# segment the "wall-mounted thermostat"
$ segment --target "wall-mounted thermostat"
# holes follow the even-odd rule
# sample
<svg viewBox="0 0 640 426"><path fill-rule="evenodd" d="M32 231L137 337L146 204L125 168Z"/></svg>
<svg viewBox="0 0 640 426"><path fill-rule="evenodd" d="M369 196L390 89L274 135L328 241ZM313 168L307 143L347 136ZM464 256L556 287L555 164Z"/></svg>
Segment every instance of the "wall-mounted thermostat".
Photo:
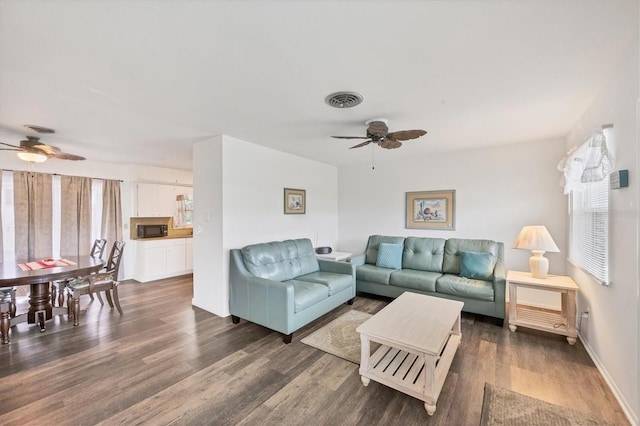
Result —
<svg viewBox="0 0 640 426"><path fill-rule="evenodd" d="M610 173L609 177L610 181L610 189L617 189L621 188L628 187L628 170L621 170Z"/></svg>

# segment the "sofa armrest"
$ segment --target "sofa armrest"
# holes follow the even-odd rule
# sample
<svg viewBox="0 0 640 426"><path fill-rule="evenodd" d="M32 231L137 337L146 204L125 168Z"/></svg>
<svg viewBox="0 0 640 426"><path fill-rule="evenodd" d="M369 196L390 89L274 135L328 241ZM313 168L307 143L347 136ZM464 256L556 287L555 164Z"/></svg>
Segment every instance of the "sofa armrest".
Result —
<svg viewBox="0 0 640 426"><path fill-rule="evenodd" d="M286 334L291 333L295 311L294 306L294 289L292 284L256 277L246 269L239 250L230 250L229 291L229 308L231 314L247 320Z"/></svg>
<svg viewBox="0 0 640 426"><path fill-rule="evenodd" d="M494 300L496 304L496 313L498 317L505 318L506 284L506 274L504 264L501 259L496 263L494 271Z"/></svg>
<svg viewBox="0 0 640 426"><path fill-rule="evenodd" d="M358 266L362 265L365 263L366 255L365 253L361 253L351 257L350 263L357 267Z"/></svg>
<svg viewBox="0 0 640 426"><path fill-rule="evenodd" d="M318 259L318 262L320 271L332 272L334 273L355 275L355 268L353 264L346 262L326 260L324 259Z"/></svg>

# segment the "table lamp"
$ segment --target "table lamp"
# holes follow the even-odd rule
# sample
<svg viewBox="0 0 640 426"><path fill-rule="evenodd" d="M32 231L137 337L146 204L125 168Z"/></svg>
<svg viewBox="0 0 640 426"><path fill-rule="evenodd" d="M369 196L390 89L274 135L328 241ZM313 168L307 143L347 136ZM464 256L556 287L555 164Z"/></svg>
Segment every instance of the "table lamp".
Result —
<svg viewBox="0 0 640 426"><path fill-rule="evenodd" d="M544 257L544 252L558 252L560 251L545 226L524 226L520 232L512 248L531 250L532 254L529 261L530 272L534 278L547 278L549 266L548 259Z"/></svg>

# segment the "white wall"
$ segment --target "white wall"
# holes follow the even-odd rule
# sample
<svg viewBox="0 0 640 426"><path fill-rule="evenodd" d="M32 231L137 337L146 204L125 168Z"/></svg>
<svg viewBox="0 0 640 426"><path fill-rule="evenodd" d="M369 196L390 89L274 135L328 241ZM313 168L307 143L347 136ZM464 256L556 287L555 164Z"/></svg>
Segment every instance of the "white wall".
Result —
<svg viewBox="0 0 640 426"><path fill-rule="evenodd" d="M375 171L367 166L352 166L339 168L339 249L360 254L365 248L368 236L372 234L449 238L453 237L496 240L505 243L505 268L528 271L530 252L511 248L523 225L545 225L559 246L561 253L547 253L550 263L550 273L563 274L565 270L566 203L559 182L561 175L557 170L557 165L564 152L563 140L548 140L529 143L437 154L400 163L380 164L385 152L378 154ZM410 229L405 229L405 192L448 190L456 189L455 210L455 231ZM518 294L531 305L558 308L560 301L556 295L531 291Z"/></svg>
<svg viewBox="0 0 640 426"><path fill-rule="evenodd" d="M638 172L638 146L639 83L639 44L637 36L634 45L630 46L622 62L616 68L616 72L602 89L599 95L575 125L566 140L566 148L583 143L593 131L598 131L603 124L612 123L613 129L607 132L607 143L615 158L615 170L629 169L629 187L610 191L610 251L609 260L611 285L607 287L600 285L579 269L568 264L569 271L579 286L578 311L590 311L589 319L582 321L580 333L583 342L618 396L629 416L637 425L640 412L639 377L639 344L640 288L638 271L640 256L638 237L640 216L638 208Z"/></svg>
<svg viewBox="0 0 640 426"><path fill-rule="evenodd" d="M294 238L310 238L315 243L317 236L319 245L336 246L338 238L337 171L335 167L267 148L227 136L223 136L194 145L194 304L221 316L228 316L228 266L230 249L242 247L249 244ZM284 187L306 189L306 215L284 215ZM203 216L203 210L213 212L209 223Z"/></svg>
<svg viewBox="0 0 640 426"><path fill-rule="evenodd" d="M134 207L135 187L132 182L139 181L166 183L193 184L192 172L188 171L137 165L130 165L99 162L87 160L83 161L74 161L50 159L42 163L31 164L18 159L15 153L10 151L0 151L0 169L22 171L32 171L42 173L48 173L73 176L80 176L104 179L122 180L121 189L123 224L123 236L126 243L121 268L124 280L132 278L135 267L135 241L129 241L129 222Z"/></svg>
<svg viewBox="0 0 640 426"><path fill-rule="evenodd" d="M224 254L222 249L223 233L223 210L222 205L223 183L222 177L223 167L223 136L219 136L193 145L194 191L194 239L193 260L194 266L193 305L222 316L228 315L228 291L226 287Z"/></svg>

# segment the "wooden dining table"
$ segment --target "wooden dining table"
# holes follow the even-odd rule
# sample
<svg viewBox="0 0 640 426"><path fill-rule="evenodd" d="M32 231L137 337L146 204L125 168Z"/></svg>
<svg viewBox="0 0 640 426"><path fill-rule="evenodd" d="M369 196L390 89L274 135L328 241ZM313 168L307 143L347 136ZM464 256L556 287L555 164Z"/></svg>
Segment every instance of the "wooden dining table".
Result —
<svg viewBox="0 0 640 426"><path fill-rule="evenodd" d="M24 261L0 263L0 287L8 287L30 285L29 310L22 314L17 315L13 318L9 318L9 312L0 312L0 328L2 343L9 343L9 327L22 323L39 323L41 331L46 331L45 321L52 319L54 315L63 315L68 313L67 308L52 306L50 294L50 282L58 281L82 276L97 272L103 268L104 263L103 259L87 256L68 256L64 258L71 261L75 265L69 265L23 271L18 265Z"/></svg>

